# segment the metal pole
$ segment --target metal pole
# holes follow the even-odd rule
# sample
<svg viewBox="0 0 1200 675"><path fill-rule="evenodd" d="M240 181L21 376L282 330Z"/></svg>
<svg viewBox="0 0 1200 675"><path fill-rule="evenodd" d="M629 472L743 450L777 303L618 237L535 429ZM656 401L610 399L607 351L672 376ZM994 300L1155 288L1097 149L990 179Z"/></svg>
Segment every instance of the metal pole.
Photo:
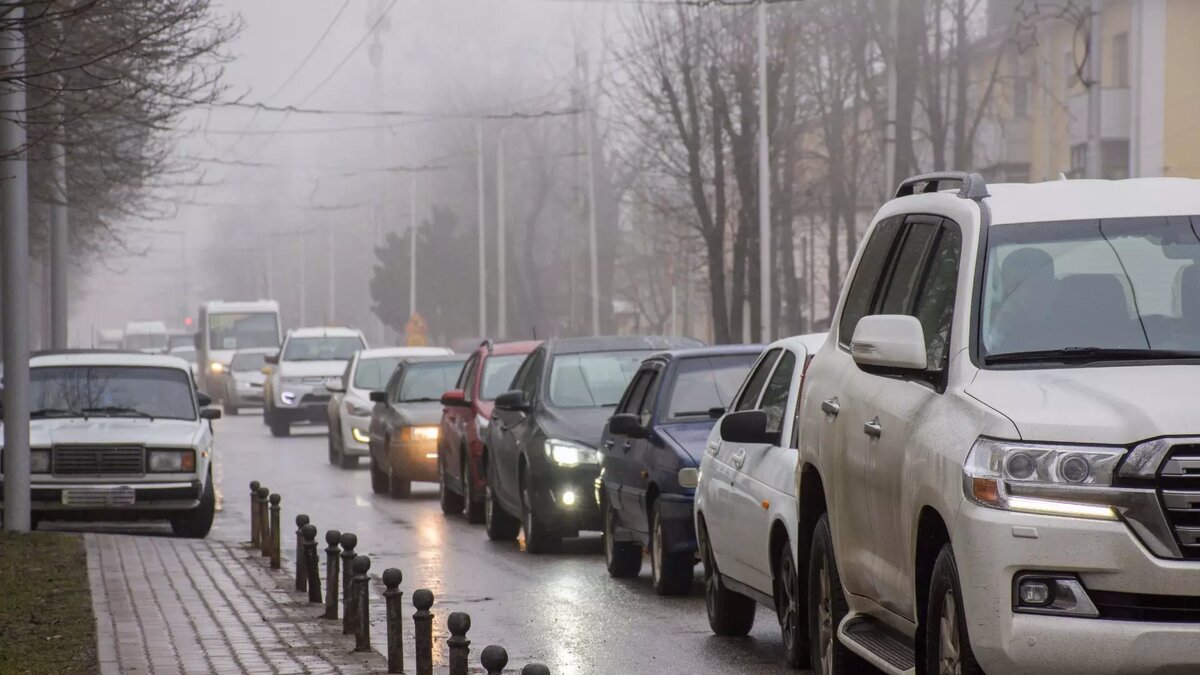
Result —
<svg viewBox="0 0 1200 675"><path fill-rule="evenodd" d="M409 301L410 317L417 314L416 298L417 274L417 243L418 229L416 203L416 174L410 177L410 286Z"/></svg>
<svg viewBox="0 0 1200 675"><path fill-rule="evenodd" d="M67 197L67 176L65 147L62 142L64 130L61 126L50 149L52 158L55 193L53 197L50 246L51 281L50 285L51 345L52 349L65 349L68 345L68 271L69 249L69 215ZM59 125L63 124L62 105L58 104Z"/></svg>
<svg viewBox="0 0 1200 675"><path fill-rule="evenodd" d="M0 32L0 69L9 75L0 82L0 108L7 112L0 118L0 210L0 224L3 228L3 347L5 384L4 393L4 529L11 532L27 532L31 528L29 421L29 284L28 168L26 158L26 95L21 84L25 62L25 48L22 30L24 11L21 1L5 0L6 30Z"/></svg>
<svg viewBox="0 0 1200 675"><path fill-rule="evenodd" d="M486 278L485 235L485 222L486 218L485 205L483 125L481 121L477 123L477 154L478 226L478 250L479 298L479 333L481 337L487 336Z"/></svg>
<svg viewBox="0 0 1200 675"><path fill-rule="evenodd" d="M307 304L306 291L307 245L307 231L301 234L301 245L299 291L299 314L301 326L307 326L306 313L306 302Z"/></svg>
<svg viewBox="0 0 1200 675"><path fill-rule="evenodd" d="M889 5L889 32L893 53L888 69L887 90L887 111L885 127L885 164L883 194L887 197L897 186L896 165L897 118L898 99L898 74L897 69L899 48L899 22L900 0L890 0Z"/></svg>
<svg viewBox="0 0 1200 675"><path fill-rule="evenodd" d="M1086 178L1097 179L1103 177L1102 160L1102 89L1101 84L1102 78L1103 0L1092 0L1089 19L1087 88L1088 92L1088 134L1086 168Z"/></svg>
<svg viewBox="0 0 1200 675"><path fill-rule="evenodd" d="M328 314L327 325L336 325L335 315L336 305L336 243L332 226L327 228L328 249L327 253L329 262L328 275Z"/></svg>
<svg viewBox="0 0 1200 675"><path fill-rule="evenodd" d="M506 300L506 251L505 247L506 227L506 199L504 145L504 135L502 129L497 138L497 272L498 279L497 337L503 338L507 335L506 322L507 315Z"/></svg>
<svg viewBox="0 0 1200 675"><path fill-rule="evenodd" d="M593 335L600 334L599 319L600 302L598 286L598 266L596 212L596 187L593 115L591 106L589 61L587 51L582 54L583 84L583 94L585 102L585 125L588 189L588 235L589 257L589 276L591 320L591 330Z"/></svg>
<svg viewBox="0 0 1200 675"><path fill-rule="evenodd" d="M759 138L759 209L760 303L761 341L768 342L772 339L771 320L771 271L770 202L770 174L768 97L766 1L760 0L757 7L758 19Z"/></svg>

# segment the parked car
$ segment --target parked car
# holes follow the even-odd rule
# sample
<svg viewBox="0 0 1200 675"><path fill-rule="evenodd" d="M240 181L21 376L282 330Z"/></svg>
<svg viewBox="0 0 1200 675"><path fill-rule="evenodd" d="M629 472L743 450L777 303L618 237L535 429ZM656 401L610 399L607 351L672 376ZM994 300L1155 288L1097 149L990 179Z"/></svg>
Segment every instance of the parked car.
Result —
<svg viewBox="0 0 1200 675"><path fill-rule="evenodd" d="M122 352L77 350L36 354L30 360L30 442L32 521L55 520L169 520L175 535L202 538L208 534L215 514L215 492L211 469L214 447L210 421L220 416L220 411L206 408L211 399L197 391L187 362L175 357Z"/></svg>
<svg viewBox="0 0 1200 675"><path fill-rule="evenodd" d="M299 422L324 423L327 419L326 407L330 398L326 383L334 381L343 374L347 363L355 352L368 347L362 332L355 329L336 327L319 328L315 327L289 330L278 353L266 356L266 362L272 366L264 387L264 419L274 437L288 436L292 425Z"/></svg>
<svg viewBox="0 0 1200 675"><path fill-rule="evenodd" d="M369 455L369 428L374 404L370 400L370 392L383 389L401 359L405 357L438 356L451 354L451 349L439 347L393 347L360 350L353 355L341 377L325 385L331 396L326 408L328 427L328 458L330 463L345 468L358 466L359 457Z"/></svg>
<svg viewBox="0 0 1200 675"><path fill-rule="evenodd" d="M710 432L716 420L730 404L743 379L762 350L761 345L738 345L659 352L643 361L605 427L600 446L600 476L597 482L597 496L603 517L606 565L613 577L633 577L639 575L645 547L650 550L652 579L656 593L667 595L687 594L692 585L697 548L692 516L698 466Z"/></svg>
<svg viewBox="0 0 1200 675"><path fill-rule="evenodd" d="M594 337L547 340L530 354L519 367L509 391L496 397L484 458L487 472L485 515L488 536L495 540L512 540L523 528L526 550L531 553L547 552L564 537L576 537L581 530L600 530L600 514L595 495L595 480L599 473L597 449L604 426L642 360L652 352L701 345L689 338L645 337Z"/></svg>
<svg viewBox="0 0 1200 675"><path fill-rule="evenodd" d="M267 366L266 357L277 353L278 349L267 347L238 350L232 354L228 367L223 367L220 373L209 373L209 381L214 383L218 391L211 394L220 401L225 415L238 415L243 408L263 406L266 375L264 371Z"/></svg>
<svg viewBox="0 0 1200 675"><path fill-rule="evenodd" d="M825 333L783 339L768 345L744 379L728 411L707 437L695 500L694 519L703 566L707 613L711 629L718 635L746 635L755 619L756 601L776 610L783 632L789 661L796 662L796 652L803 647L794 640L797 617L794 612L797 572L797 561L788 542L796 542L797 495L794 484L797 428L795 415L807 364L825 341ZM753 434L744 430L757 424Z"/></svg>
<svg viewBox="0 0 1200 675"><path fill-rule="evenodd" d="M484 519L484 497L486 493L486 474L483 463L484 440L491 417L495 397L508 390L516 371L524 359L541 342L529 341L496 344L486 339L473 351L452 390L442 396L443 411L439 437L439 492L442 509L445 514L462 513L465 506L468 522L481 523Z"/></svg>
<svg viewBox="0 0 1200 675"><path fill-rule="evenodd" d="M400 360L383 390L372 391L368 397L374 404L369 426L369 455L372 490L378 494L388 494L395 498L408 498L411 494L411 482L416 481L437 482L439 424L442 410L441 395L453 387L467 358L466 354L428 357L405 357Z"/></svg>

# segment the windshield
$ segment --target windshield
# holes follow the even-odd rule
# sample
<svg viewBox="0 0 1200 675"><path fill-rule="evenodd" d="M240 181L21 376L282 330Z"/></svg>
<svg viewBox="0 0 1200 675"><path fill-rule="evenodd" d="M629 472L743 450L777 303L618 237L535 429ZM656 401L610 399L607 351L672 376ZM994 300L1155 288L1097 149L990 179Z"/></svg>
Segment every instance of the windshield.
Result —
<svg viewBox="0 0 1200 675"><path fill-rule="evenodd" d="M1138 358L1138 352L1200 351L1200 238L1188 217L1099 220L995 226L990 230L982 302L981 338L985 360L1018 360L1030 352L1080 353L1095 354L1110 350L1133 351L1129 358Z"/></svg>
<svg viewBox="0 0 1200 675"><path fill-rule="evenodd" d="M102 415L184 419L196 419L192 385L187 372L172 368L109 366L88 366L84 367L39 367L31 369L31 417Z"/></svg>
<svg viewBox="0 0 1200 675"><path fill-rule="evenodd" d="M668 419L708 416L711 408L727 408L757 358L757 353L721 356L685 358L678 366L668 409Z"/></svg>
<svg viewBox="0 0 1200 675"><path fill-rule="evenodd" d="M344 337L305 337L289 339L282 360L287 361L348 361L355 352L365 347L362 339L356 336L346 336Z"/></svg>
<svg viewBox="0 0 1200 675"><path fill-rule="evenodd" d="M238 353L232 358L230 369L236 372L259 371L266 365L265 358L266 354L250 352L252 353Z"/></svg>
<svg viewBox="0 0 1200 675"><path fill-rule="evenodd" d="M168 336L164 333L135 333L125 335L123 341L123 348L132 351L166 351L168 342Z"/></svg>
<svg viewBox="0 0 1200 675"><path fill-rule="evenodd" d="M170 351L169 355L184 359L192 363L196 363L196 352L194 348L177 348Z"/></svg>
<svg viewBox="0 0 1200 675"><path fill-rule="evenodd" d="M381 390L385 388L390 377L402 357L398 356L381 357L359 360L353 383L354 388L366 390Z"/></svg>
<svg viewBox="0 0 1200 675"><path fill-rule="evenodd" d="M483 378L479 390L479 398L489 401L494 399L500 394L509 390L515 373L527 356L523 354L509 355L490 356L484 361Z"/></svg>
<svg viewBox="0 0 1200 675"><path fill-rule="evenodd" d="M279 337L278 314L271 312L216 313L208 316L209 329L208 348L212 350L226 350L274 347L279 345Z"/></svg>
<svg viewBox="0 0 1200 675"><path fill-rule="evenodd" d="M631 378L637 371L642 360L649 355L649 351L615 351L564 355L556 356L551 367L549 400L554 406L574 408L615 406L620 400Z"/></svg>
<svg viewBox="0 0 1200 675"><path fill-rule="evenodd" d="M463 365L461 361L417 363L410 364L404 373L397 401L401 403L407 402L438 401L445 392L453 388Z"/></svg>

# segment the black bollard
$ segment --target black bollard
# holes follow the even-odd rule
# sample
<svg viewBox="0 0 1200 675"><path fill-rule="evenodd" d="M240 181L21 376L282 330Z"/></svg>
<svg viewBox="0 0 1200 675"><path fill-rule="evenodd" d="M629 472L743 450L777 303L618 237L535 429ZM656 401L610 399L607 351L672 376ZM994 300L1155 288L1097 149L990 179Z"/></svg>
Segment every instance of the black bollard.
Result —
<svg viewBox="0 0 1200 675"><path fill-rule="evenodd" d="M257 493L260 483L257 481L251 481L249 485L250 489L250 503L251 545L256 546L260 544L260 528L258 520Z"/></svg>
<svg viewBox="0 0 1200 675"><path fill-rule="evenodd" d="M281 539L280 535L281 523L281 497L278 493L270 495L269 499L270 523L270 541L269 548L271 569L281 569Z"/></svg>
<svg viewBox="0 0 1200 675"><path fill-rule="evenodd" d="M306 583L310 602L315 603L323 602L320 585L319 566L316 537L317 533L317 527L311 523L305 525L301 528L302 532L305 558L305 569L307 573Z"/></svg>
<svg viewBox="0 0 1200 675"><path fill-rule="evenodd" d="M403 592L398 588L403 578L401 570L394 568L387 568L382 575L382 580L386 588L383 594L385 599L386 607L387 655L388 673L403 673L404 654L403 649L403 623L402 604Z"/></svg>
<svg viewBox="0 0 1200 675"><path fill-rule="evenodd" d="M433 614L429 611L434 601L433 593L427 589L418 589L413 593L412 602L417 611L413 614L415 651L416 675L432 675L433 671L432 660L432 626Z"/></svg>
<svg viewBox="0 0 1200 675"><path fill-rule="evenodd" d="M303 544L302 528L310 522L309 516L305 514L298 514L295 519L297 528L296 533L296 551L295 574L295 590L299 592L303 592L307 590L307 573L305 567L305 556Z"/></svg>
<svg viewBox="0 0 1200 675"><path fill-rule="evenodd" d="M455 611L448 616L447 627L452 635L447 639L449 668L449 675L467 675L468 671L469 647L470 641L466 636L471 624L470 616L465 612Z"/></svg>
<svg viewBox="0 0 1200 675"><path fill-rule="evenodd" d="M258 501L260 530L259 545L259 552L261 556L265 557L269 556L269 552L271 537L269 518L269 501L270 489L265 486L260 486L257 493Z"/></svg>
<svg viewBox="0 0 1200 675"><path fill-rule="evenodd" d="M551 675L549 668L545 665L540 663L529 663L521 671L521 675Z"/></svg>
<svg viewBox="0 0 1200 675"><path fill-rule="evenodd" d="M343 634L348 635L354 633L354 623L356 616L352 610L354 598L350 591L350 585L353 575L352 563L356 556L355 549L357 542L357 536L350 532L342 532L340 542L342 550L340 555L342 563L343 625Z"/></svg>
<svg viewBox="0 0 1200 675"><path fill-rule="evenodd" d="M326 554L326 575L325 612L322 618L334 620L338 619L339 570L339 545L341 534L338 530L327 530L325 537L327 543Z"/></svg>
<svg viewBox="0 0 1200 675"><path fill-rule="evenodd" d="M507 652L503 647L496 645L489 645L482 650L481 655L481 664L488 675L502 675L504 667L506 666L509 658Z"/></svg>
<svg viewBox="0 0 1200 675"><path fill-rule="evenodd" d="M354 560L353 566L354 576L351 592L355 594L356 619L355 624L355 652L371 652L369 629L369 580L368 573L370 566L370 559L364 555L357 555Z"/></svg>

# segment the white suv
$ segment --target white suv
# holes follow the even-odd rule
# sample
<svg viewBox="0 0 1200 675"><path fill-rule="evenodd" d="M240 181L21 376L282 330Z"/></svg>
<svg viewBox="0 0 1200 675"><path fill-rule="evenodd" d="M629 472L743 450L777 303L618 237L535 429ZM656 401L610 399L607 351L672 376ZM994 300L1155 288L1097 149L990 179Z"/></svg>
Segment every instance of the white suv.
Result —
<svg viewBox="0 0 1200 675"><path fill-rule="evenodd" d="M811 363L801 394L796 553L806 594L806 636L815 672L844 672L860 658L887 672L1077 673L1196 672L1200 667L1200 423L1193 394L1200 368L1200 183L1179 178L987 186L977 174L919 176L903 183L896 198L881 208L864 240L832 322L830 339Z"/></svg>
<svg viewBox="0 0 1200 675"><path fill-rule="evenodd" d="M268 425L273 436L282 437L290 435L291 425L298 422L326 423L330 391L326 388L327 384L338 385L349 361L356 352L367 347L363 334L356 329L337 327L322 328L301 328L288 331L278 354L266 356L266 362L272 366L264 387L264 423Z"/></svg>

